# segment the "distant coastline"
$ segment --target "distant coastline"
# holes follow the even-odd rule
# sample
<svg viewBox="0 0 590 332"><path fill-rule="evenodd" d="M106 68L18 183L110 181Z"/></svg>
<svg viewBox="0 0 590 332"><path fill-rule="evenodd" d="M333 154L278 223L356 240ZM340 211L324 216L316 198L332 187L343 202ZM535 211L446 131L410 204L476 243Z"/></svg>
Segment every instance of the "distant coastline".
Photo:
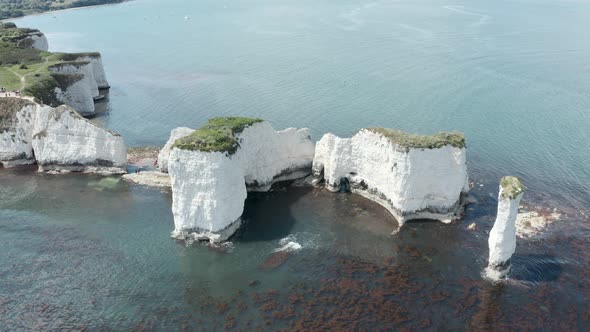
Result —
<svg viewBox="0 0 590 332"><path fill-rule="evenodd" d="M40 8L24 8L24 5L14 5L7 12L6 8L0 7L0 22L9 21L15 19L19 19L28 16L46 14L52 12L58 12L67 10L87 8L109 5L114 5L130 1L132 0L78 0L69 2L69 3L46 9Z"/></svg>

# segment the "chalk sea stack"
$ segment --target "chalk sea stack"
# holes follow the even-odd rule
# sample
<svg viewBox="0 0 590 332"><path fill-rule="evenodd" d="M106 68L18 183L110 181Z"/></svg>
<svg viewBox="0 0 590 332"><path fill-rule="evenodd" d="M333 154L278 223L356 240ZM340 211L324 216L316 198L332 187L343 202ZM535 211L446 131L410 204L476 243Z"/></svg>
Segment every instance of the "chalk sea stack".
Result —
<svg viewBox="0 0 590 332"><path fill-rule="evenodd" d="M489 249L489 264L485 274L491 279L496 280L504 278L508 273L510 269L510 260L516 248L516 222L520 201L523 195L524 191L522 184L518 178L511 176L506 176L501 179L499 189L497 216L493 227L490 233L488 241Z"/></svg>
<svg viewBox="0 0 590 332"><path fill-rule="evenodd" d="M321 140L317 142L313 164L314 183L324 182L325 187L331 191L347 190L361 195L382 205L398 220L400 227L408 220L417 219L433 219L448 223L460 216L463 208L462 197L468 190L465 141L464 135L460 133L441 133L434 135L417 135L386 128L364 128L350 138L341 138L329 133L324 135Z"/></svg>
<svg viewBox="0 0 590 332"><path fill-rule="evenodd" d="M188 135L176 140L172 147L168 160L168 171L171 178L173 198L172 208L175 226L172 236L178 239L208 240L214 242L226 240L239 228L245 200L248 191L268 191L275 182L297 179L306 176L310 173L314 149L309 130L290 128L276 132L269 123L259 119L236 117L221 117L211 119L202 127Z"/></svg>

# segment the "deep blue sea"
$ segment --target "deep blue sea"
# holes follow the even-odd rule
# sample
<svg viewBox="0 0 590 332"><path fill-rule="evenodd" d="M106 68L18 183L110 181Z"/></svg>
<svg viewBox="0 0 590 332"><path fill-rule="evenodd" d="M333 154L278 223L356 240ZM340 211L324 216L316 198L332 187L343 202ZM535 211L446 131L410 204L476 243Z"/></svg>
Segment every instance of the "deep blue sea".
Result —
<svg viewBox="0 0 590 332"><path fill-rule="evenodd" d="M111 88L108 98L97 105L101 113L93 120L122 134L128 146L163 145L172 129L179 126L198 127L211 117L229 115L257 116L268 120L277 128L310 127L316 140L327 131L347 137L363 126L380 126L427 134L450 129L466 133L469 170L477 203L470 206L463 222L448 225L432 222L411 223L395 236L388 235L397 223L377 205L350 194L331 194L316 188L284 188L247 198L244 228L224 249L194 244L188 247L169 238L173 225L170 193L103 178L80 175L55 176L36 174L32 169L0 170L0 330L234 330L585 330L590 324L590 133L590 2L573 0L457 1L244 0L136 0L117 5L71 10L26 17L15 21L20 26L40 29L48 37L51 51L101 51ZM487 235L495 217L497 185L503 175L519 175L527 189L522 203L535 208L558 209L564 217L536 238L518 241L510 282L493 285L480 277L487 259ZM300 243L304 249L289 256L272 253L285 238ZM475 233L465 229L471 222L479 225Z"/></svg>

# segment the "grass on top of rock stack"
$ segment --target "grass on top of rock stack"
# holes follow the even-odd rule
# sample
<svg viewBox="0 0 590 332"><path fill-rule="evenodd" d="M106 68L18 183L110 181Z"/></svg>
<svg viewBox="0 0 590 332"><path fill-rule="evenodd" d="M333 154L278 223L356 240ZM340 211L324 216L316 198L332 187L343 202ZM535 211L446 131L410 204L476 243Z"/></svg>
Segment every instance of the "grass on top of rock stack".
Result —
<svg viewBox="0 0 590 332"><path fill-rule="evenodd" d="M366 130L382 135L394 143L401 146L408 148L435 149L448 145L458 148L465 148L465 138L463 133L455 132L442 132L431 135L421 135L403 132L399 130L386 128L366 128Z"/></svg>
<svg viewBox="0 0 590 332"><path fill-rule="evenodd" d="M206 124L189 135L179 139L174 143L173 147L185 150L212 152L227 152L230 156L237 151L239 144L235 134L242 132L246 128L256 123L262 122L264 120L256 118L234 117L217 117L209 120Z"/></svg>
<svg viewBox="0 0 590 332"><path fill-rule="evenodd" d="M514 199L520 194L524 192L524 188L521 182L518 178L511 176L506 176L501 179L500 183L501 189L502 187L502 192L501 197L509 199Z"/></svg>

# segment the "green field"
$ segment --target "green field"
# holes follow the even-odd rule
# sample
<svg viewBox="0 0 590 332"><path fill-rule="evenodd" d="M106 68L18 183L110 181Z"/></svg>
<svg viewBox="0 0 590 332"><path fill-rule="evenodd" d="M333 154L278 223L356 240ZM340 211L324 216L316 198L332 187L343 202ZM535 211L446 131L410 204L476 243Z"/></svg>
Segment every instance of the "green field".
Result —
<svg viewBox="0 0 590 332"><path fill-rule="evenodd" d="M0 67L0 87L2 87L6 89L11 91L16 90L20 90L22 87L20 78L16 75L8 70L8 69L4 67Z"/></svg>
<svg viewBox="0 0 590 332"><path fill-rule="evenodd" d="M10 91L18 90L24 95L32 96L39 102L57 107L60 103L53 94L56 87L63 89L80 79L81 75L69 75L57 74L50 71L49 67L65 63L76 64L76 59L83 56L99 56L99 53L82 53L78 54L52 53L25 47L19 47L19 41L26 37L26 33L37 30L16 27L9 23L1 23L0 28L0 86Z"/></svg>

